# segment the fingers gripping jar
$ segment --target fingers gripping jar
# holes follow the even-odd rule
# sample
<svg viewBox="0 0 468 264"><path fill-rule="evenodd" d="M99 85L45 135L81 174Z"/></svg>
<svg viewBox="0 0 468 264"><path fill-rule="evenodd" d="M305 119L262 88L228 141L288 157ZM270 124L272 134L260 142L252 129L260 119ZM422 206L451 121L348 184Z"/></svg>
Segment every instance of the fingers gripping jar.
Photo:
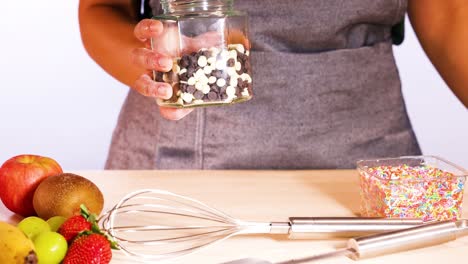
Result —
<svg viewBox="0 0 468 264"><path fill-rule="evenodd" d="M158 53L174 57L173 69L168 72L154 72L155 81L169 83L173 88L173 96L168 100L157 99L158 104L165 107L186 108L205 106L231 104L248 100L252 98L252 78L250 58L250 43L248 37L248 19L245 14L233 9L233 0L160 0L164 14L152 17L163 23L164 29L162 35L151 41L152 49Z"/></svg>

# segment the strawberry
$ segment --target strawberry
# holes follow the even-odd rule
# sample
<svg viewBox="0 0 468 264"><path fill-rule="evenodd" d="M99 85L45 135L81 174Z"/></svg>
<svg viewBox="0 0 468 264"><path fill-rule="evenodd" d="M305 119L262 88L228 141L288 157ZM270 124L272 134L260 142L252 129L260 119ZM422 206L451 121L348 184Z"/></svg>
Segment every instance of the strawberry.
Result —
<svg viewBox="0 0 468 264"><path fill-rule="evenodd" d="M86 234L79 235L72 243L62 263L63 264L109 264L112 257L111 244L107 238L103 235L95 233L88 234L84 233Z"/></svg>
<svg viewBox="0 0 468 264"><path fill-rule="evenodd" d="M87 220L84 216L80 215L76 215L69 218L61 225L58 231L69 243L80 233L84 231L89 231L92 227L92 223Z"/></svg>

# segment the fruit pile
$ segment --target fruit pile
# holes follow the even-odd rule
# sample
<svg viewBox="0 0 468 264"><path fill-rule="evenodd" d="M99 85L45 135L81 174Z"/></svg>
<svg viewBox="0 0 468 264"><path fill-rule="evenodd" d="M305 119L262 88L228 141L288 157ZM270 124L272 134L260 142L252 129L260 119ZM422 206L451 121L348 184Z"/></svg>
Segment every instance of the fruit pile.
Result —
<svg viewBox="0 0 468 264"><path fill-rule="evenodd" d="M115 243L97 226L97 216L102 212L104 201L102 193L94 183L82 176L70 173L64 173L60 165L54 159L35 155L20 155L7 160L0 168L0 199L8 209L17 214L24 217L16 226L0 221L0 263L57 264L104 264L110 262L112 255L111 248L117 249Z"/></svg>

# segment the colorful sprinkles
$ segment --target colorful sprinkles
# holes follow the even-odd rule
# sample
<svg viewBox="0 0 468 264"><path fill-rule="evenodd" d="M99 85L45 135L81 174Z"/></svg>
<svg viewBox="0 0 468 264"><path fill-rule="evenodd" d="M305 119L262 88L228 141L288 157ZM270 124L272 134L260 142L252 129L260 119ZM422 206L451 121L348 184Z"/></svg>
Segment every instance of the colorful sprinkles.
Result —
<svg viewBox="0 0 468 264"><path fill-rule="evenodd" d="M458 177L451 173L428 165L416 166L400 165L398 166L381 166L369 168L365 170L359 170L360 174L361 200L361 215L369 217L389 217L412 218L422 218L425 220L443 220L458 219L461 217L463 196L465 177Z"/></svg>

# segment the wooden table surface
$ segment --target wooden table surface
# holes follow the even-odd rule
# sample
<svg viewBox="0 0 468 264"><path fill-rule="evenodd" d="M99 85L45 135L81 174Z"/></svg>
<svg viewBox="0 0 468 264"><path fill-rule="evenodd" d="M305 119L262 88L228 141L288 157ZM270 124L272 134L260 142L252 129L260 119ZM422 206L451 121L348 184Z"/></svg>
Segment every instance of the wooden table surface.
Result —
<svg viewBox="0 0 468 264"><path fill-rule="evenodd" d="M288 217L297 216L356 216L359 211L359 192L357 172L353 170L303 170L301 171L72 171L93 181L103 192L105 199L105 210L109 209L125 195L132 191L151 188L167 190L179 194L197 199L236 218L251 221L287 221ZM235 236L197 252L165 263L220 263L248 257L260 258L275 262L314 255L330 251L344 246L346 240L288 240L286 236L270 235ZM464 263L468 257L468 237L464 237L442 245L358 261L362 263ZM126 256L120 251L113 251L112 264L127 263L140 263ZM20 218L10 212L0 203L0 220L17 223ZM356 262L344 257L326 260L319 263L352 263ZM464 219L468 217L468 209L463 214ZM468 202L465 190L464 204Z"/></svg>

